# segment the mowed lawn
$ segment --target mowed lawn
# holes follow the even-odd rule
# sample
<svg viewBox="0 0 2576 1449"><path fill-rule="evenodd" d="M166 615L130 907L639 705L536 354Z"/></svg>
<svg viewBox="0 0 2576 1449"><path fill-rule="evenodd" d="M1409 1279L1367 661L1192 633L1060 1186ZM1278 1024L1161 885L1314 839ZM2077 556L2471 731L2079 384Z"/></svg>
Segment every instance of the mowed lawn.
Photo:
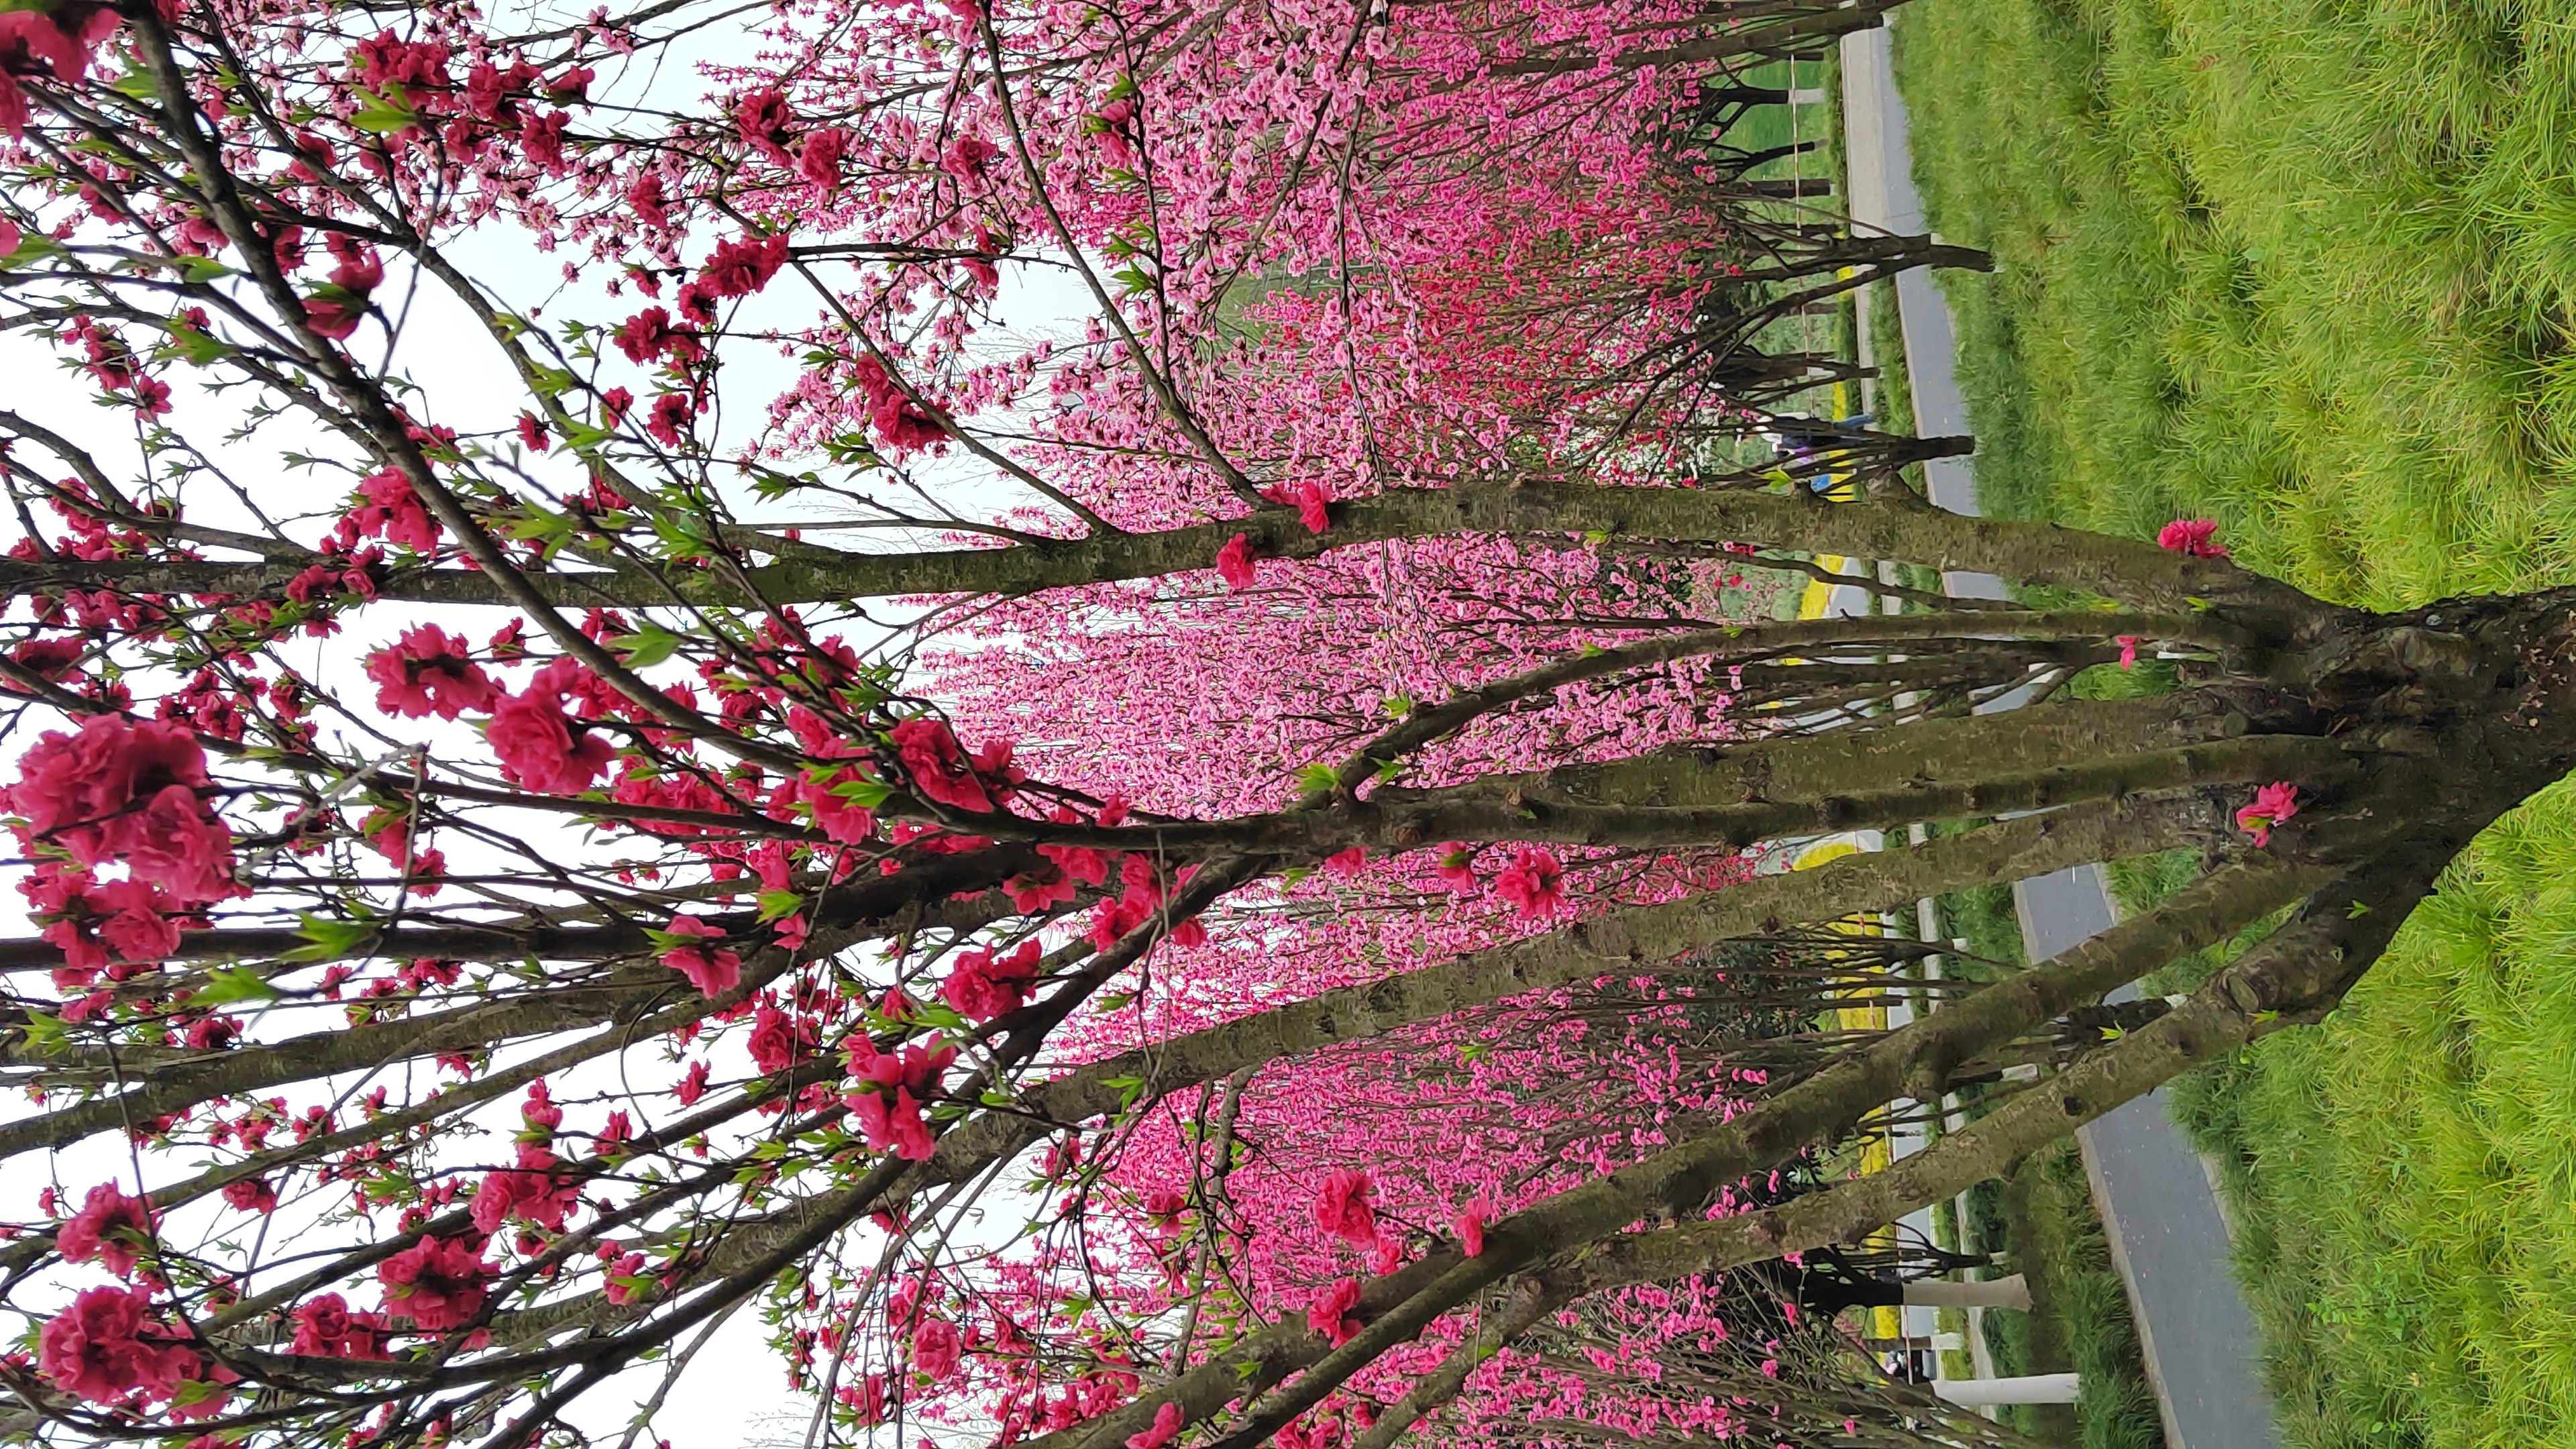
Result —
<svg viewBox="0 0 2576 1449"><path fill-rule="evenodd" d="M2214 516L2242 561L2335 599L2389 608L2464 593L2576 583L2576 0L2524 5L2455 0L1917 0L1897 15L1898 72L1914 114L1917 169L1936 230L1998 254L1994 276L1950 276L1987 508L2143 535L2175 516ZM2190 1084L2185 1109L2234 1180L2241 1267L2270 1342L2285 1439L2294 1446L2523 1446L2576 1443L2576 793L2561 786L2488 833L2360 991L2320 1029L2284 1035Z"/></svg>

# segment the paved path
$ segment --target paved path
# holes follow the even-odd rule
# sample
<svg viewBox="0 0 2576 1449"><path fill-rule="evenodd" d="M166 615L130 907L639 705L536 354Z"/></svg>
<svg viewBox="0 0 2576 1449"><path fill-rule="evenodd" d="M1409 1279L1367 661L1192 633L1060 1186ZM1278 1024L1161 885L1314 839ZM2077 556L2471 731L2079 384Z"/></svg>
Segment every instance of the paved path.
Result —
<svg viewBox="0 0 2576 1449"><path fill-rule="evenodd" d="M2229 1265L2228 1232L2206 1174L2157 1094L2123 1106L2082 1130L2080 1142L2094 1195L2107 1223L2115 1265L2127 1286L2171 1449L2273 1449L2277 1442L2257 1379L2258 1339ZM1924 218L1911 174L1907 114L1889 72L1887 31L1879 28L1845 37L1842 50L1849 198L1855 220L1897 231L1921 231ZM1928 271L1916 269L1898 278L1897 293L1919 436L1964 436L1970 431L1953 371L1954 333L1947 307ZM2085 867L2015 883L2015 901L2030 959L2046 959L2109 927L2114 918L2099 868ZM1978 512L1969 461L1943 458L1925 465L1933 502L1956 513ZM1944 585L1953 596L2003 597L2002 584L1990 575L1951 574Z"/></svg>

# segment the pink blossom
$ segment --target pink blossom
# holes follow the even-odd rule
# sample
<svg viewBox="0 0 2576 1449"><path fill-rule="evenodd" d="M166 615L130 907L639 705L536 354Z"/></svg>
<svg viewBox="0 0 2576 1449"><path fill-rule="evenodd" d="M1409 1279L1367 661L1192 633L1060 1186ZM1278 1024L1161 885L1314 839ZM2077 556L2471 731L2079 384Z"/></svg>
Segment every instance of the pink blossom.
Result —
<svg viewBox="0 0 2576 1449"><path fill-rule="evenodd" d="M173 784L154 793L139 813L129 814L120 822L127 846L123 857L133 880L163 885L179 900L192 903L217 900L238 893L232 877L231 834L225 824L211 818L193 790Z"/></svg>
<svg viewBox="0 0 2576 1449"><path fill-rule="evenodd" d="M662 963L680 972L705 995L712 998L731 992L739 984L741 961L738 954L730 950L693 945L673 946L661 955ZM726 933L714 925L693 916L675 916L665 929L667 935L712 940L724 939Z"/></svg>
<svg viewBox="0 0 2576 1449"><path fill-rule="evenodd" d="M2209 558L2228 557L2229 549L2213 540L2217 521L2209 519L2176 519L2163 526L2157 540L2160 547L2196 557Z"/></svg>
<svg viewBox="0 0 2576 1449"><path fill-rule="evenodd" d="M1332 496L1328 486L1317 479L1302 479L1294 485L1282 485L1262 490L1262 496L1273 504L1296 507L1301 523L1311 532L1321 536L1330 526L1329 506Z"/></svg>
<svg viewBox="0 0 2576 1449"><path fill-rule="evenodd" d="M641 1277L645 1259L641 1252L628 1252L603 1265L603 1295L611 1305L623 1305L634 1300L641 1290L630 1281Z"/></svg>
<svg viewBox="0 0 2576 1449"><path fill-rule="evenodd" d="M843 1100L872 1150L891 1151L904 1160L928 1160L936 1143L922 1114L922 1101L937 1094L942 1075L958 1054L955 1045L906 1045L900 1055L877 1051L872 1042L860 1037L847 1048L852 1073L869 1089L845 1094Z"/></svg>
<svg viewBox="0 0 2576 1449"><path fill-rule="evenodd" d="M55 843L84 867L122 859L135 880L165 887L179 904L196 904L233 895L230 830L208 814L197 792L211 786L203 751L192 732L172 724L101 715L86 720L77 736L48 731L21 761L22 779L7 791L7 805L27 820L22 839Z"/></svg>
<svg viewBox="0 0 2576 1449"><path fill-rule="evenodd" d="M1526 920L1547 918L1565 907L1562 867L1550 852L1540 847L1516 846L1513 864L1495 877L1495 893L1515 907L1520 918Z"/></svg>
<svg viewBox="0 0 2576 1449"><path fill-rule="evenodd" d="M776 233L763 237L720 242L704 267L700 280L710 295L717 297L745 296L761 291L788 259L790 241L786 233Z"/></svg>
<svg viewBox="0 0 2576 1449"><path fill-rule="evenodd" d="M368 304L362 299L316 295L302 299L306 327L315 335L331 341L345 341L356 332L365 319Z"/></svg>
<svg viewBox="0 0 2576 1449"><path fill-rule="evenodd" d="M296 1328L291 1353L380 1362L389 1356L383 1342L390 1330L388 1321L382 1313L350 1311L341 1293L324 1293L297 1306L293 1312Z"/></svg>
<svg viewBox="0 0 2576 1449"><path fill-rule="evenodd" d="M752 148L783 164L788 160L784 144L793 136L794 116L784 95L774 89L765 89L746 95L735 104L733 114L739 135Z"/></svg>
<svg viewBox="0 0 2576 1449"><path fill-rule="evenodd" d="M843 793L843 787L862 788L871 784L861 768L846 766L825 775L804 777L798 796L811 807L815 826L838 844L858 844L866 841L874 834L875 819L871 811Z"/></svg>
<svg viewBox="0 0 2576 1449"><path fill-rule="evenodd" d="M552 1231L561 1231L579 1199L579 1186L576 1182L558 1180L547 1168L554 1164L553 1154L545 1149L522 1147L522 1167L487 1172L479 1183L471 1205L471 1218L479 1232L496 1233L505 1222L518 1219Z"/></svg>
<svg viewBox="0 0 2576 1449"><path fill-rule="evenodd" d="M1073 901L1078 895L1078 884L1061 872L1052 870L1043 873L1014 875L1005 881L1003 887L1016 910L1025 914L1041 913L1051 906Z"/></svg>
<svg viewBox="0 0 2576 1449"><path fill-rule="evenodd" d="M608 740L576 725L563 711L562 696L581 673L569 660L560 660L539 673L522 694L500 694L485 732L506 780L551 794L575 794L591 788L616 753Z"/></svg>
<svg viewBox="0 0 2576 1449"><path fill-rule="evenodd" d="M410 1319L425 1331L435 1332L460 1326L479 1315L487 1299L491 1265L483 1260L480 1240L447 1238L423 1240L378 1264L377 1275L385 1290L387 1311Z"/></svg>
<svg viewBox="0 0 2576 1449"><path fill-rule="evenodd" d="M1478 848L1467 843L1453 842L1441 847L1435 861L1435 868L1439 877L1453 892L1463 895L1474 895L1480 887L1473 863Z"/></svg>
<svg viewBox="0 0 2576 1449"><path fill-rule="evenodd" d="M687 326L674 326L668 310L656 306L643 309L623 323L612 335L617 346L631 361L641 365L651 365L666 357L685 363L699 361L706 355L703 341L697 332Z"/></svg>
<svg viewBox="0 0 2576 1449"><path fill-rule="evenodd" d="M1462 1209L1453 1221L1452 1226L1465 1256L1472 1257L1480 1256L1484 1245L1484 1232L1488 1219L1487 1209L1482 1202L1471 1202Z"/></svg>
<svg viewBox="0 0 2576 1449"><path fill-rule="evenodd" d="M1125 1441L1126 1449L1161 1449L1179 1435L1183 1425L1181 1408L1177 1403L1167 1400L1158 1407L1150 1429L1129 1436Z"/></svg>
<svg viewBox="0 0 2576 1449"><path fill-rule="evenodd" d="M1330 1235L1355 1244L1367 1245L1376 1238L1376 1219L1369 1200L1376 1188L1372 1177L1365 1171L1337 1170L1329 1175L1313 1203L1312 1216L1318 1228Z"/></svg>
<svg viewBox="0 0 2576 1449"><path fill-rule="evenodd" d="M2296 785L2286 782L2276 782L2259 788L2252 803L2239 809L2235 817L2236 828L2250 833L2257 848L2268 847L2271 828L2293 818L2298 812Z"/></svg>
<svg viewBox="0 0 2576 1449"><path fill-rule="evenodd" d="M468 710L491 710L499 693L481 667L471 660L468 642L431 623L406 630L398 643L369 653L365 666L367 677L378 685L377 707L406 719L433 716L445 720L456 719Z"/></svg>
<svg viewBox="0 0 2576 1449"><path fill-rule="evenodd" d="M357 491L362 501L347 514L343 524L351 538L382 536L389 542L423 553L434 551L443 531L417 495L409 479L400 471L388 468L363 478Z"/></svg>
<svg viewBox="0 0 2576 1449"><path fill-rule="evenodd" d="M862 1036L850 1042L845 1051L852 1074L883 1088L901 1088L926 1097L936 1094L945 1071L959 1055L954 1043L906 1044L900 1054L877 1051L872 1041Z"/></svg>
<svg viewBox="0 0 2576 1449"><path fill-rule="evenodd" d="M961 135L951 139L941 154L941 169L960 181L975 181L983 178L991 160L999 154L999 147L994 143L977 136Z"/></svg>
<svg viewBox="0 0 2576 1449"><path fill-rule="evenodd" d="M891 1152L905 1161L927 1161L935 1152L935 1142L917 1100L905 1089L898 1088L891 1099L879 1093L858 1094L844 1099L870 1150Z"/></svg>
<svg viewBox="0 0 2576 1449"><path fill-rule="evenodd" d="M990 950L971 950L960 954L957 965L941 986L944 1000L969 1021L982 1022L1020 1008L1036 978L1040 953L1039 944L1033 941L1025 943L1007 957L996 958Z"/></svg>
<svg viewBox="0 0 2576 1449"><path fill-rule="evenodd" d="M1310 1330L1325 1336L1334 1347L1339 1347L1360 1331L1361 1325L1350 1314L1360 1301L1361 1289L1356 1278L1344 1277L1335 1282L1325 1295L1314 1302L1307 1311Z"/></svg>
<svg viewBox="0 0 2576 1449"><path fill-rule="evenodd" d="M851 132L837 127L816 130L807 137L797 154L797 171L803 179L817 186L828 196L839 190L841 167L851 140Z"/></svg>
<svg viewBox="0 0 2576 1449"><path fill-rule="evenodd" d="M1231 589L1239 591L1252 586L1255 576L1255 568L1248 535L1237 533L1222 547L1217 556L1215 567L1221 578Z"/></svg>
<svg viewBox="0 0 2576 1449"><path fill-rule="evenodd" d="M756 1011L753 1031L746 1040L746 1048L760 1072L772 1075L785 1070L803 1054L803 1046L794 1017L765 1002Z"/></svg>
<svg viewBox="0 0 2576 1449"><path fill-rule="evenodd" d="M928 448L944 441L949 434L914 399L875 356L860 356L851 367L852 380L862 394L877 439L887 446L906 451Z"/></svg>
<svg viewBox="0 0 2576 1449"><path fill-rule="evenodd" d="M993 793L988 791L986 775L1000 776L998 783L1007 784L1017 779L1009 764L1011 750L1007 742L987 746L970 760L947 724L925 717L901 721L888 734L915 792L933 801L962 809L983 812L994 809Z"/></svg>
<svg viewBox="0 0 2576 1449"><path fill-rule="evenodd" d="M2139 640L2138 636L2128 635L2115 636L2115 641L2122 647L2118 665L2124 670L2132 669L2137 661Z"/></svg>
<svg viewBox="0 0 2576 1449"><path fill-rule="evenodd" d="M1056 866L1067 879L1096 886L1105 884L1110 857L1106 852L1087 847L1041 844L1036 847L1039 854Z"/></svg>
<svg viewBox="0 0 2576 1449"><path fill-rule="evenodd" d="M935 1383L944 1380L954 1373L962 1357L962 1339L955 1325L941 1319L933 1318L923 1323L915 1333L911 1349L911 1366Z"/></svg>
<svg viewBox="0 0 2576 1449"><path fill-rule="evenodd" d="M46 1376L63 1390L95 1403L115 1403L138 1389L151 1399L167 1398L180 1381L192 1378L200 1368L196 1354L167 1340L170 1331L152 1319L146 1292L102 1285L85 1290L66 1309L45 1324L39 1336L39 1362Z"/></svg>
<svg viewBox="0 0 2576 1449"><path fill-rule="evenodd" d="M635 177L626 191L627 206L644 225L654 230L667 230L670 225L663 179L659 174L648 172Z"/></svg>
<svg viewBox="0 0 2576 1449"><path fill-rule="evenodd" d="M694 410L688 396L679 392L665 392L656 396L646 423L646 433L668 448L680 448L690 431Z"/></svg>
<svg viewBox="0 0 2576 1449"><path fill-rule="evenodd" d="M75 1263L98 1260L105 1269L121 1278L129 1276L153 1233L154 1216L144 1199L125 1195L115 1183L106 1183L89 1188L80 1211L60 1224L55 1243L63 1259Z"/></svg>
<svg viewBox="0 0 2576 1449"><path fill-rule="evenodd" d="M363 296L383 283L385 274L381 259L374 247L354 237L339 233L333 233L325 238L325 247L335 259L336 265L328 277L329 285Z"/></svg>
<svg viewBox="0 0 2576 1449"><path fill-rule="evenodd" d="M112 8L89 14L77 33L64 30L41 10L28 9L0 12L0 58L21 50L29 60L42 62L50 68L54 79L67 85L82 82L95 58L94 52L119 21ZM66 11L66 20L79 12Z"/></svg>

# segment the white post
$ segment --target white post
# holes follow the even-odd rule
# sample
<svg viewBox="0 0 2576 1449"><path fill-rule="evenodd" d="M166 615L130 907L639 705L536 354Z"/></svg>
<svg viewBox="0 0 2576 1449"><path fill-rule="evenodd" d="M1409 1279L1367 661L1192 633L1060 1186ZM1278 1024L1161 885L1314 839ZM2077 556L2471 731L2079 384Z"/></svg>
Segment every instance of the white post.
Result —
<svg viewBox="0 0 2576 1449"><path fill-rule="evenodd" d="M2024 1277L2019 1273L1998 1279L1965 1283L1940 1280L1924 1280L1905 1283L1903 1290L1904 1303L1939 1308L2002 1308L2029 1311L2031 1299Z"/></svg>
<svg viewBox="0 0 2576 1449"><path fill-rule="evenodd" d="M2076 1372L2020 1377L1937 1381L1931 1386L1938 1398L1963 1407L2023 1404L2071 1404L2078 1398L2079 1376Z"/></svg>

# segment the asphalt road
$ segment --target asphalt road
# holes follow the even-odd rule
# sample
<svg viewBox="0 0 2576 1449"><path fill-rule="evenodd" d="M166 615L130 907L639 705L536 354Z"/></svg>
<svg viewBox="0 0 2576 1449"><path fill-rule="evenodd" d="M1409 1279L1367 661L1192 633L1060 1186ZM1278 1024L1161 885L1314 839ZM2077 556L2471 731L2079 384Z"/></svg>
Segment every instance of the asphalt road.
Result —
<svg viewBox="0 0 2576 1449"><path fill-rule="evenodd" d="M2079 1137L2092 1189L2109 1231L2114 1263L2128 1289L2170 1449L2274 1449L2277 1441L2257 1375L2260 1345L2229 1264L2228 1230L2203 1165L2172 1121L2161 1093L2131 1102L2081 1130ZM1842 47L1847 163L1854 220L1906 233L1924 229L1920 201L1911 176L1906 109L1891 80L1887 31L1878 28L1846 37ZM1949 311L1930 273L1917 268L1897 279L1898 300L1919 436L1963 436L1970 432L1953 370L1954 334ZM2108 928L2115 920L2099 868L2085 867L2015 883L2014 895L2029 958L2046 959ZM1968 459L1942 459L1925 465L1933 502L1956 513L1977 513L1972 467ZM1950 574L1944 584L1953 596L2002 598L2003 586L1989 574Z"/></svg>

